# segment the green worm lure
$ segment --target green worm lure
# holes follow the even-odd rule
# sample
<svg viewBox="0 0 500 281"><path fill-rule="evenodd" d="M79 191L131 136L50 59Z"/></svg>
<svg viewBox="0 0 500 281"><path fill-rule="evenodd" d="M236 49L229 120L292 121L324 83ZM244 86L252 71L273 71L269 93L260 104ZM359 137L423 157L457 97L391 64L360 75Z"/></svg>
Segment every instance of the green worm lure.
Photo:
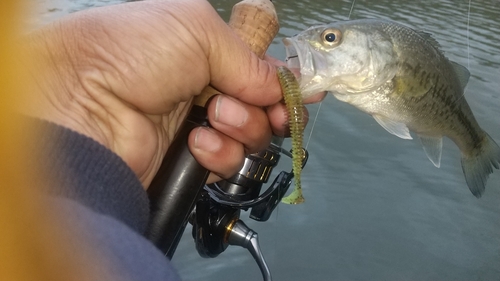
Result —
<svg viewBox="0 0 500 281"><path fill-rule="evenodd" d="M292 204L299 204L304 202L304 198L302 194L301 179L302 164L304 156L303 145L304 117L304 111L299 83L292 72L287 68L282 66L277 68L278 77L282 90L287 110L290 130L292 143L292 165L295 181L295 188L293 192L282 200L283 203Z"/></svg>

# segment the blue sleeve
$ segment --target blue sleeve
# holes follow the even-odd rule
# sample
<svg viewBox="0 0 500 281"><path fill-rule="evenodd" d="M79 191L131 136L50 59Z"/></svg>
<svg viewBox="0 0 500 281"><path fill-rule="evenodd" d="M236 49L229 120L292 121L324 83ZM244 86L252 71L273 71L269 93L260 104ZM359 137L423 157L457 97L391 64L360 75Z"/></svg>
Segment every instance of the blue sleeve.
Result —
<svg viewBox="0 0 500 281"><path fill-rule="evenodd" d="M60 218L67 227L67 234L74 238L70 243L87 243L95 256L95 264L92 264L93 270L99 272L107 272L108 276L115 280L176 280L180 279L167 258L149 241L143 235L147 226L149 214L149 203L147 195L140 182L133 172L120 157L90 138L60 126L37 120L35 122L42 136L37 140L35 158L42 169L43 175L52 181L50 187L45 190L52 209L61 214Z"/></svg>

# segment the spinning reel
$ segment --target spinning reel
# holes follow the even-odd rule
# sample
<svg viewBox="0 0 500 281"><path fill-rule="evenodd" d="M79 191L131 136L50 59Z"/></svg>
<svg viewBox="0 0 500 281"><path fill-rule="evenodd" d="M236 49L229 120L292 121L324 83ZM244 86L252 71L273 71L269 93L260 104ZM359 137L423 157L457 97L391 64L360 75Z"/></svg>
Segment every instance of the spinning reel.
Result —
<svg viewBox="0 0 500 281"><path fill-rule="evenodd" d="M228 179L212 184L205 185L197 202L195 209L191 215L189 221L193 226L192 233L198 253L203 257L212 258L216 257L230 245L237 245L248 249L257 263L265 280L271 280L271 274L260 249L257 233L248 227L240 218L241 210L247 211L251 208L250 218L259 221L267 221L276 207L279 203L291 184L293 177L293 172L281 171L267 189L261 194L262 184L267 183L273 169L277 164L282 153L291 158L291 153L281 148L282 138L274 137L272 142L268 148L260 152L247 156L243 166L238 173ZM304 149L304 159L302 165L307 164L308 152Z"/></svg>

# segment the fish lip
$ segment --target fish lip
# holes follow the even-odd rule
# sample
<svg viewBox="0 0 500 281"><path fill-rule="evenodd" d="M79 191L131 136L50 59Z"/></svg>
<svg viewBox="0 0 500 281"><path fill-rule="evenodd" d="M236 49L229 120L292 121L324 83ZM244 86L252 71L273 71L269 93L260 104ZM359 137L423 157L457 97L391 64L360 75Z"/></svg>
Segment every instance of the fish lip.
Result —
<svg viewBox="0 0 500 281"><path fill-rule="evenodd" d="M294 41L290 38L285 38L282 40L285 46L286 56L285 62L287 63L288 68L294 68L299 69L301 68L300 57L298 53L297 52L298 47L296 46Z"/></svg>
<svg viewBox="0 0 500 281"><path fill-rule="evenodd" d="M300 73L300 76L298 78L299 83L303 79L305 74L304 71L304 67L305 63L304 58L305 54L304 53L305 46L302 45L297 38L294 37L290 38L283 38L283 42L285 46L286 57L285 61L287 65L287 67L297 73Z"/></svg>
<svg viewBox="0 0 500 281"><path fill-rule="evenodd" d="M304 39L297 36L289 38L285 38L282 40L284 44L286 53L286 57L285 62L287 63L287 67L292 70L299 70L296 72L300 72L300 76L298 79L300 85L302 96L304 99L309 97L321 91L310 90L312 81L317 76L317 72L315 68L314 63L315 55L304 40Z"/></svg>

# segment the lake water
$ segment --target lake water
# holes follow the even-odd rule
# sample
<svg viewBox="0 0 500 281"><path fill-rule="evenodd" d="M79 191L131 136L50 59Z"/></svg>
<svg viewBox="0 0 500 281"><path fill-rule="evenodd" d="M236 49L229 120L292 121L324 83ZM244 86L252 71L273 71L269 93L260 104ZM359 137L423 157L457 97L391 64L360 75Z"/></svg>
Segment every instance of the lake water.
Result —
<svg viewBox="0 0 500 281"><path fill-rule="evenodd" d="M441 168L436 169L427 158L418 141L402 140L386 132L372 118L348 105L338 101L331 94L322 103L308 146L310 157L302 177L306 203L298 206L280 205L267 223L253 222L245 212L241 218L259 233L262 248L275 280L500 280L500 172L496 171L490 178L486 192L481 199L476 199L467 188L460 165L460 152L451 141L445 139ZM350 18L383 18L395 20L433 34L449 58L469 68L471 75L465 95L479 123L500 144L500 38L500 0L472 0L468 17L469 1L426 1L394 0L364 1L358 0L354 4ZM241 248L231 248L215 259L205 259L198 256L188 228L172 261L184 280L261 280L260 271L248 252ZM272 55L284 60L284 50L281 40L315 24L347 19L352 6L352 1L317 0L313 1L283 1L274 1L282 29L268 52ZM37 25L78 10L117 3L122 1L72 0L38 0L40 5L33 23ZM210 1L226 20L235 1L214 1ZM283 158L276 170L289 170L291 162ZM312 120L318 111L319 104L308 106ZM313 122L311 119L305 134L307 142Z"/></svg>

